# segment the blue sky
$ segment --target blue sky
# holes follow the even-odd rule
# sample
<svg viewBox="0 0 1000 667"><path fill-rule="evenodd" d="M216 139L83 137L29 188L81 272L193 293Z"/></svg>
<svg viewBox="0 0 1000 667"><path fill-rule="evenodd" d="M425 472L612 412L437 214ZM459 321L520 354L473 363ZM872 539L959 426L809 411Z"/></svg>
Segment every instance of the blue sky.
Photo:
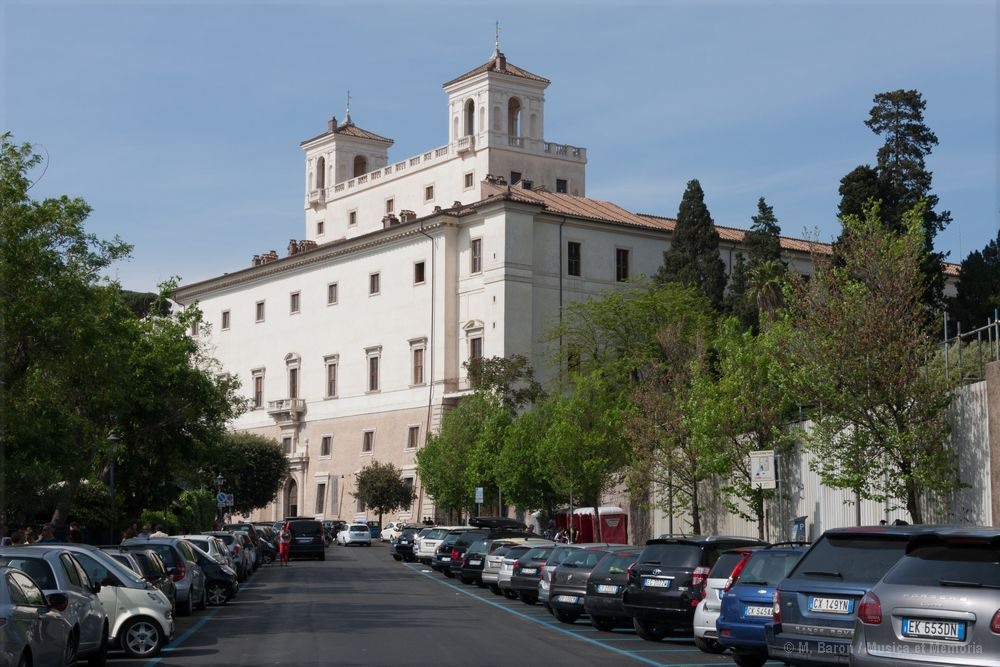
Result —
<svg viewBox="0 0 1000 667"><path fill-rule="evenodd" d="M30 141L49 161L33 196L81 195L95 208L87 228L104 239L117 235L135 246L132 258L112 271L127 289L148 290L175 274L187 283L247 267L252 255L304 237L302 140L322 132L329 115L343 116L347 88L352 92L352 117L359 126L395 139L389 159L403 159L447 142L446 98L440 84L486 61L493 48L495 20L501 21L501 47L510 62L552 80L546 99L546 140L588 147L587 196L612 201L633 211L675 216L687 180L699 178L716 224L747 228L760 195L773 205L786 235L830 240L840 229L835 216L839 178L861 163L873 163L880 141L863 125L876 93L900 88L921 90L927 103L925 120L941 141L928 161L942 209L951 209L954 221L937 239L955 262L997 236L1000 221L998 111L998 2L673 2L632 4L588 2L425 3L241 2L59 2L8 0L0 5L0 122L19 142Z"/></svg>

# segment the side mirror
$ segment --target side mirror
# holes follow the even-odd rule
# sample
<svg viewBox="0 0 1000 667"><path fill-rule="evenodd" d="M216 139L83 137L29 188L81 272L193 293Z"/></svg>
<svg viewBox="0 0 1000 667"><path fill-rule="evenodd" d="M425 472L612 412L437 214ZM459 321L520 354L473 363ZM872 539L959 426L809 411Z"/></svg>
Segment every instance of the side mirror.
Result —
<svg viewBox="0 0 1000 667"><path fill-rule="evenodd" d="M94 594L98 594L101 590L102 588L102 584L98 582L93 582L91 586L91 589Z"/></svg>

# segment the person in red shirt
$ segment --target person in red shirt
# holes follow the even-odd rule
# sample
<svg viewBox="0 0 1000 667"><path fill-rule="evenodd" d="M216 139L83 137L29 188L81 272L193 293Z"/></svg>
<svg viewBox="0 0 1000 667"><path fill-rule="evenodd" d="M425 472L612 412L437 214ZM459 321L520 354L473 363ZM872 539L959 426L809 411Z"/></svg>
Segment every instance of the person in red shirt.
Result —
<svg viewBox="0 0 1000 667"><path fill-rule="evenodd" d="M289 553L292 536L289 522L286 522L282 527L279 533L279 561L282 566L287 566L289 563Z"/></svg>

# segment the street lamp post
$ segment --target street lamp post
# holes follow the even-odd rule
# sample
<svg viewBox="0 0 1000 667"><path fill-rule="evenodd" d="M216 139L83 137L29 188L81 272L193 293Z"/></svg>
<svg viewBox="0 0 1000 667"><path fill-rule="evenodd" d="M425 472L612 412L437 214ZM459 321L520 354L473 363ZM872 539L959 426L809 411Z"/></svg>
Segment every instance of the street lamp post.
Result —
<svg viewBox="0 0 1000 667"><path fill-rule="evenodd" d="M217 501L218 499L218 494L222 494L222 488L225 481L224 476L220 473L216 476L215 480L217 488ZM224 524L224 513L222 501L218 501L217 508L217 519L220 524Z"/></svg>
<svg viewBox="0 0 1000 667"><path fill-rule="evenodd" d="M109 543L114 544L118 542L116 538L116 522L117 518L115 472L116 474L116 459L120 442L120 437L116 431L112 430L107 438L111 455L109 473L111 514L110 525L110 536Z"/></svg>

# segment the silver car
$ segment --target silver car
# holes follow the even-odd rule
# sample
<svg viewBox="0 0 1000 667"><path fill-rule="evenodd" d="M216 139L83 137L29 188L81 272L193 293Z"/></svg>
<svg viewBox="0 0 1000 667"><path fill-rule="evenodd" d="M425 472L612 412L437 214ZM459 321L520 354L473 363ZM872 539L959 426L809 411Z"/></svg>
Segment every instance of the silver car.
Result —
<svg viewBox="0 0 1000 667"><path fill-rule="evenodd" d="M517 593L511 589L511 581L514 565L521 556L530 551L532 547L524 544L517 544L509 547L504 554L502 559L500 568L497 575L497 585L503 596L509 599L517 599Z"/></svg>
<svg viewBox="0 0 1000 667"><path fill-rule="evenodd" d="M161 557L175 581L176 587L177 610L180 615L190 615L193 608L203 609L207 607L206 579L189 544L185 540L175 537L149 538L134 538L123 541L120 547L124 550L141 550L152 549Z"/></svg>
<svg viewBox="0 0 1000 667"><path fill-rule="evenodd" d="M4 667L34 664L41 665L74 664L76 648L69 622L56 608L63 605L67 598L62 594L54 594L46 598L38 584L23 572L14 568L0 567L0 618L6 619L0 626L0 664Z"/></svg>
<svg viewBox="0 0 1000 667"><path fill-rule="evenodd" d="M853 636L851 665L859 667L882 667L906 665L987 666L1000 665L1000 528L940 532L921 535L910 539L905 555L860 602Z"/></svg>
<svg viewBox="0 0 1000 667"><path fill-rule="evenodd" d="M32 546L8 547L0 549L0 567L15 568L29 575L37 584L46 596L56 593L64 594L67 598L65 607L60 611L78 637L75 649L79 657L92 656L99 659L107 654L111 626L108 615L98 593L101 588L99 581L92 581L79 561L70 553L59 545L47 546Z"/></svg>

